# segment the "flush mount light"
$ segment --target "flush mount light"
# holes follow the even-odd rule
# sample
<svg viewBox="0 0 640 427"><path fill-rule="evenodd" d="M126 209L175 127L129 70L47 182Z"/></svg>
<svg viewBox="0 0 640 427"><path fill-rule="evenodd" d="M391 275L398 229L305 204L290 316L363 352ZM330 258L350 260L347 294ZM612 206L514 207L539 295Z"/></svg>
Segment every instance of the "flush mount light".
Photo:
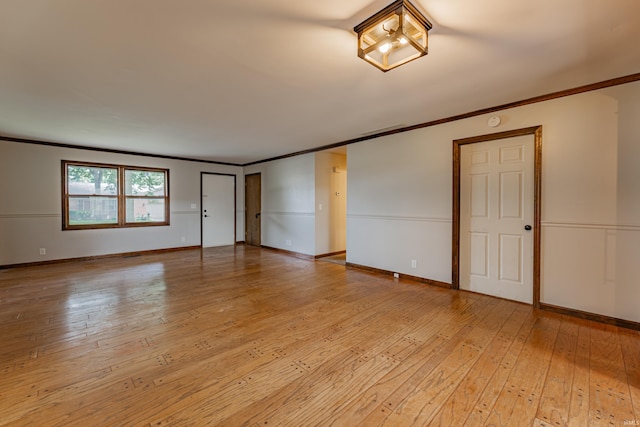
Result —
<svg viewBox="0 0 640 427"><path fill-rule="evenodd" d="M353 28L358 37L358 56L385 72L427 54L428 31L433 27L428 19L421 14L416 7L406 0L397 0L385 8Z"/></svg>

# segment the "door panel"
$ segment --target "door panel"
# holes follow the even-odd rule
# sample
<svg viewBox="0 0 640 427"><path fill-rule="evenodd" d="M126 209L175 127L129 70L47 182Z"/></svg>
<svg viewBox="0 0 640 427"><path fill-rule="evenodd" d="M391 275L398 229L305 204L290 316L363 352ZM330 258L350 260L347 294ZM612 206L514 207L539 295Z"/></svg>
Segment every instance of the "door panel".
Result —
<svg viewBox="0 0 640 427"><path fill-rule="evenodd" d="M499 249L499 255L500 259L498 264L500 269L499 274L499 280L505 281L510 281L515 283L522 284L523 274L523 239L521 235L516 235L500 234Z"/></svg>
<svg viewBox="0 0 640 427"><path fill-rule="evenodd" d="M529 303L533 303L533 240L532 231L525 230L525 226L534 223L534 171L535 141L533 135L521 136L462 145L460 155L460 288Z"/></svg>
<svg viewBox="0 0 640 427"><path fill-rule="evenodd" d="M231 245L235 244L235 176L231 175L202 174L202 247L207 247Z"/></svg>
<svg viewBox="0 0 640 427"><path fill-rule="evenodd" d="M261 246L261 174L258 174L245 175L245 200L246 204L245 209L245 224L246 229L245 236L245 241L247 245Z"/></svg>
<svg viewBox="0 0 640 427"><path fill-rule="evenodd" d="M489 267L488 264L489 239L487 233L470 232L471 245L470 249L471 253L470 266L470 275L478 277L488 278Z"/></svg>
<svg viewBox="0 0 640 427"><path fill-rule="evenodd" d="M500 219L523 219L523 206L524 202L523 185L523 180L522 171L516 172L504 172L500 173L500 196L499 200L500 208Z"/></svg>
<svg viewBox="0 0 640 427"><path fill-rule="evenodd" d="M486 218L488 217L489 195L488 191L489 177L487 174L471 174L471 217Z"/></svg>

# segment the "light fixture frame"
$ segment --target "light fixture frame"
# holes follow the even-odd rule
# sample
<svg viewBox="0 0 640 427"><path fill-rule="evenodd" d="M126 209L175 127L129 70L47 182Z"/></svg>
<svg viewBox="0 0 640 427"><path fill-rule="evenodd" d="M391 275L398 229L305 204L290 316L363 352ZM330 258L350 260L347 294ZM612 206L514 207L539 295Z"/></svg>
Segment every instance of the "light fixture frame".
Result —
<svg viewBox="0 0 640 427"><path fill-rule="evenodd" d="M396 0L385 8L373 15L354 27L354 32L356 32L358 37L358 56L382 71L385 72L426 55L428 52L428 31L432 29L432 24L414 5L407 0ZM394 15L397 15L399 26L394 32L389 31L386 38L380 40L363 48L363 36L376 26L381 24ZM389 63L388 61L389 55L397 49L400 38L415 49L415 53L395 62ZM408 34L404 32L406 25L405 18L406 14L410 16L414 22L410 23L415 26L424 31L424 46L415 40ZM380 50L386 44L392 46L388 51L382 54L384 60L378 61L368 55L376 50Z"/></svg>

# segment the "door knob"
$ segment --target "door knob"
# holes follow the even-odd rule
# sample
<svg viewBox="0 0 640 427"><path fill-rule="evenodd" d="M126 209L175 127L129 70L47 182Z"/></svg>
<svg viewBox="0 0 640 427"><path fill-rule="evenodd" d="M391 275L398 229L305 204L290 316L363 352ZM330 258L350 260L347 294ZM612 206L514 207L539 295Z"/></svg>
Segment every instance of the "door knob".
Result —
<svg viewBox="0 0 640 427"><path fill-rule="evenodd" d="M256 213L255 217L256 219L260 217L261 215L261 213Z"/></svg>
<svg viewBox="0 0 640 427"><path fill-rule="evenodd" d="M525 225L524 228L526 231L530 231L532 229L531 225Z"/></svg>
<svg viewBox="0 0 640 427"><path fill-rule="evenodd" d="M209 216L205 214L204 217L207 218Z"/></svg>

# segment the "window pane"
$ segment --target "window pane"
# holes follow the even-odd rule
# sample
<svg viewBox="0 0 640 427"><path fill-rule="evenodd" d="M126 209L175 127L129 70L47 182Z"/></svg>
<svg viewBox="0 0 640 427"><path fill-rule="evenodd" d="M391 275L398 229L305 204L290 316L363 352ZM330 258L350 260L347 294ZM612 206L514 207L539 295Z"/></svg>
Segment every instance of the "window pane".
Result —
<svg viewBox="0 0 640 427"><path fill-rule="evenodd" d="M83 195L117 195L118 187L118 179L117 168L89 167L85 166L67 165L68 194Z"/></svg>
<svg viewBox="0 0 640 427"><path fill-rule="evenodd" d="M117 218L118 204L116 198L98 197L86 196L88 197L69 197L69 225L86 225L109 224L117 224Z"/></svg>
<svg viewBox="0 0 640 427"><path fill-rule="evenodd" d="M165 196L165 173L163 172L138 170L131 170L127 169L125 172L125 192L127 196Z"/></svg>
<svg viewBox="0 0 640 427"><path fill-rule="evenodd" d="M165 222L165 202L164 198L126 198L126 222L130 223L155 222Z"/></svg>

